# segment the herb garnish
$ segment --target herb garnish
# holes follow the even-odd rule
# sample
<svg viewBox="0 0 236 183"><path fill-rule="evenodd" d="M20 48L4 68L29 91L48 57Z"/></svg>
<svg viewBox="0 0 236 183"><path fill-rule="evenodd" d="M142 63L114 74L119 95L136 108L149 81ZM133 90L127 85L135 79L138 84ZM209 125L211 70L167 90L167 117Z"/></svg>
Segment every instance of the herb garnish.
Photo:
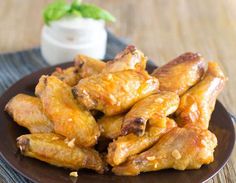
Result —
<svg viewBox="0 0 236 183"><path fill-rule="evenodd" d="M110 21L114 22L115 21L115 17L113 16L107 11L99 7L92 4L89 4L81 3L81 0L72 0L74 1L70 4L69 4L64 0L57 0L52 3L51 3L44 9L43 14L44 22L48 25L53 21L58 20L67 15L72 15L80 17L96 19L96 20L101 19L105 20L106 21Z"/></svg>

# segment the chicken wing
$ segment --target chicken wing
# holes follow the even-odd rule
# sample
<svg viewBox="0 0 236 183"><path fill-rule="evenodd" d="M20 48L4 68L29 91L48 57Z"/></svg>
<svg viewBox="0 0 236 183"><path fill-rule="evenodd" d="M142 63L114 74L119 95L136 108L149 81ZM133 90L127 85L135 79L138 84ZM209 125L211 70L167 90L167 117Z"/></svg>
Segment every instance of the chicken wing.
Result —
<svg viewBox="0 0 236 183"><path fill-rule="evenodd" d="M98 120L98 124L101 132L101 136L106 138L113 139L117 138L120 135L121 131L121 126L123 122L124 116L122 113L121 115L111 116L105 116Z"/></svg>
<svg viewBox="0 0 236 183"><path fill-rule="evenodd" d="M96 74L101 73L105 66L106 65L105 62L91 58L87 56L83 55L77 55L75 59L75 66L64 69L62 69L58 67L52 74L54 76L63 81L71 87L76 85L82 77L83 78L88 77L94 74Z"/></svg>
<svg viewBox="0 0 236 183"><path fill-rule="evenodd" d="M140 72L133 70L126 70L113 73L103 73L96 75L91 76L87 78L82 79L72 90L73 93L78 102L84 105L88 110L95 109L101 111L108 116L120 114L126 111L139 100L153 93L157 92L159 83L157 79L148 75L147 71Z"/></svg>
<svg viewBox="0 0 236 183"><path fill-rule="evenodd" d="M53 131L53 124L46 116L43 112L42 102L38 98L23 94L18 94L9 101L6 106L5 109L17 124L26 128L31 132L29 133L48 133Z"/></svg>
<svg viewBox="0 0 236 183"><path fill-rule="evenodd" d="M84 78L88 77L92 75L101 73L105 66L106 65L105 62L98 60L92 58L84 55L77 55L75 59L75 68L77 68L80 76L83 78Z"/></svg>
<svg viewBox="0 0 236 183"><path fill-rule="evenodd" d="M212 112L213 112L216 100L217 97L222 90L225 84L226 78L223 73L218 64L214 62L209 62L208 66L208 70L203 80L199 82L199 83L189 90L182 96L180 101L180 105L177 111L176 112L177 117L177 121L180 126L191 123L201 128L206 129L208 128Z"/></svg>
<svg viewBox="0 0 236 183"><path fill-rule="evenodd" d="M163 128L156 126L152 126L148 127L146 132L145 132L143 136L140 137L133 134L129 134L125 136L121 136L116 140L109 144L107 158L107 162L111 165L113 166L118 165L126 161L128 157L139 153L152 146L162 135L166 133L173 128L177 126L174 120L167 118L166 123L167 123L165 128Z"/></svg>
<svg viewBox="0 0 236 183"><path fill-rule="evenodd" d="M42 76L40 79L35 91L36 95L40 97L43 107L45 113L48 117L53 123L55 132L64 136L71 140L71 139L75 139L75 143L87 147L92 146L96 143L97 139L100 134L98 126L95 120L91 114L80 106L78 105L71 92L71 88L63 82L53 76Z"/></svg>
<svg viewBox="0 0 236 183"><path fill-rule="evenodd" d="M145 70L146 66L147 59L141 51L135 48L135 46L129 45L121 52L116 55L115 59L106 63L106 67L103 70L103 72L115 72L120 71L133 69L134 70L138 70L140 71Z"/></svg>
<svg viewBox="0 0 236 183"><path fill-rule="evenodd" d="M122 126L121 133L121 135L126 135L130 133L133 133L139 136L143 135L145 131L147 121L152 118L157 119L157 117L160 122L161 118L163 122L161 127L165 127L165 122L166 116L167 116L175 112L178 107L179 103L179 97L176 93L172 92L166 92L168 91L164 92L160 92L156 94L152 95L149 96L137 102L125 116Z"/></svg>
<svg viewBox="0 0 236 183"><path fill-rule="evenodd" d="M163 169L173 168L178 170L193 169L199 169L203 164L207 164L212 163L214 159L213 152L214 154L214 149L217 145L217 140L214 134L209 131L198 128L190 127L180 128L176 127L169 132L162 136L158 142L154 146L148 150L138 155L131 157L128 161L123 164L119 166L114 167L112 170L115 174L120 175L137 175L141 172L155 171Z"/></svg>
<svg viewBox="0 0 236 183"><path fill-rule="evenodd" d="M61 80L70 86L71 86L71 87L76 85L81 78L79 74L79 72L77 68L75 67L70 67L66 69L62 69L58 67L52 74L52 75L57 77L57 78Z"/></svg>
<svg viewBox="0 0 236 183"><path fill-rule="evenodd" d="M70 168L68 169L76 170L84 168L95 170L99 173L104 173L104 166L103 162L98 153L94 149L75 146L70 142L68 143L65 138L59 135L51 133L46 134L31 134L23 135L17 138L17 145L23 155L37 159L59 167Z"/></svg>
<svg viewBox="0 0 236 183"><path fill-rule="evenodd" d="M156 69L152 74L153 76L157 77L160 83L160 90L163 91L170 91L175 92L179 95L181 95L200 80L204 74L205 70L205 63L203 59L199 54L195 53L185 53L176 58L165 65L161 67Z"/></svg>

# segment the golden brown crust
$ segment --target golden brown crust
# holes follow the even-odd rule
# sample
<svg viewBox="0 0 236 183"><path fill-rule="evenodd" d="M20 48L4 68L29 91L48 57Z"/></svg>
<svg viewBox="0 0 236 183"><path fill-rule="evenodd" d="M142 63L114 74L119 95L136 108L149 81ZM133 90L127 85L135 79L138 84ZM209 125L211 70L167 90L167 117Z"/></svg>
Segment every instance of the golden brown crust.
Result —
<svg viewBox="0 0 236 183"><path fill-rule="evenodd" d="M60 80L53 76L42 76L40 79L35 91L42 101L44 112L53 123L55 132L64 136L70 139L75 139L75 143L83 146L88 147L93 146L97 141L98 136L99 138L100 132L98 126L93 116L89 112L78 105L71 92L71 88Z"/></svg>
<svg viewBox="0 0 236 183"><path fill-rule="evenodd" d="M173 119L167 118L166 121L166 127L162 128L157 126L150 126L144 134L144 135L140 137L133 134L129 134L125 136L118 137L118 139L109 144L107 158L107 162L111 165L113 166L118 165L126 161L128 157L139 153L152 146L162 135L166 133L173 128L177 126Z"/></svg>
<svg viewBox="0 0 236 183"><path fill-rule="evenodd" d="M223 73L218 64L214 62L209 62L208 67L208 69L205 76L202 81L201 81L192 88L185 93L181 98L180 103L180 105L177 111L176 110L177 121L180 126L183 126L190 123L195 125L201 128L206 129L208 128L210 119L215 106L216 99L220 92L222 91L225 84L226 78Z"/></svg>
<svg viewBox="0 0 236 183"><path fill-rule="evenodd" d="M173 168L178 170L193 169L199 169L203 164L207 164L212 163L214 159L213 152L214 154L214 149L217 145L217 140L214 134L207 130L203 130L199 128L191 127L180 128L176 127L169 132L162 136L158 142L154 146L148 150L138 155L131 157L128 161L121 165L115 166L112 170L115 174L120 175L128 175L130 176L137 175L141 172L156 171L163 169Z"/></svg>
<svg viewBox="0 0 236 183"><path fill-rule="evenodd" d="M32 134L20 136L17 140L17 146L23 155L41 160L50 164L75 170L86 168L102 173L108 168L108 163L113 167L112 171L118 175L137 175L142 172L155 171L171 168L179 170L192 169L199 169L202 165L211 163L214 159L213 153L218 141L213 133L207 130L212 112L215 106L216 98L224 87L226 78L217 63L211 62L205 74L205 63L199 54L190 52L183 54L161 67L156 69L151 75L145 70L147 59L142 52L130 44L113 59L105 63L100 60L94 59L84 55L76 55L74 66L63 69L58 68L49 76L42 76L35 89L36 97L20 94L12 98L4 108L18 124L29 129ZM70 173L70 176L78 176L76 171ZM93 145L97 150L92 149Z"/></svg>
<svg viewBox="0 0 236 183"><path fill-rule="evenodd" d="M170 91L175 92L179 95L181 95L200 80L204 74L206 65L203 59L198 53L193 53L189 52L184 54L183 54L171 61L165 65L158 68L151 74L156 77L157 77L160 83L160 90L163 91Z"/></svg>
<svg viewBox="0 0 236 183"><path fill-rule="evenodd" d="M61 80L70 86L71 86L71 87L76 85L81 78L79 74L79 72L77 68L75 67L71 67L64 69L63 69L59 67L57 67L55 71L51 74Z"/></svg>
<svg viewBox="0 0 236 183"><path fill-rule="evenodd" d="M164 118L169 115L175 112L178 107L179 103L179 97L176 93L172 92L159 92L159 93L151 95L137 102L125 116L122 126L121 133L122 135L126 135L130 133L133 133L139 136L143 135L145 131L147 122L149 119L156 118L158 117L159 119ZM165 127L166 126L159 126L161 127ZM163 125L166 123L164 121Z"/></svg>
<svg viewBox="0 0 236 183"><path fill-rule="evenodd" d="M102 61L80 54L75 57L75 67L78 71L79 74L81 78L85 78L102 72L105 73L109 73L127 70L134 70L141 71L145 70L146 66L147 59L142 52L133 46L129 44L124 50L117 54L114 60L109 61L106 63Z"/></svg>
<svg viewBox="0 0 236 183"><path fill-rule="evenodd" d="M48 133L53 131L53 124L47 117L43 112L43 109L42 104L39 98L31 96L24 94L18 94L9 101L5 107L5 111L10 115L17 124L26 128L31 132L29 133Z"/></svg>
<svg viewBox="0 0 236 183"><path fill-rule="evenodd" d="M83 168L92 169L100 173L104 173L104 164L98 153L94 149L75 146L68 144L65 138L59 135L51 133L45 134L33 134L23 135L17 138L17 146L21 151L22 154L29 157L35 158L53 165L60 167L68 168L74 170L82 169Z"/></svg>
<svg viewBox="0 0 236 183"><path fill-rule="evenodd" d="M82 79L72 90L73 94L77 98L78 102L84 105L88 110L95 109L101 111L108 116L120 114L126 111L139 100L153 93L157 92L159 83L157 79L148 75L147 72L140 72L133 70L126 70L113 73L103 73L86 78Z"/></svg>
<svg viewBox="0 0 236 183"><path fill-rule="evenodd" d="M85 78L90 76L93 75L101 73L105 66L106 65L105 62L89 57L81 54L75 57L75 68L77 68L79 73L80 77Z"/></svg>
<svg viewBox="0 0 236 183"><path fill-rule="evenodd" d="M118 53L114 59L115 60L110 61L106 63L106 67L103 70L103 72L115 72L127 70L134 70L141 71L145 70L146 66L147 59L142 52L133 46L131 45L130 45L126 47L122 52Z"/></svg>

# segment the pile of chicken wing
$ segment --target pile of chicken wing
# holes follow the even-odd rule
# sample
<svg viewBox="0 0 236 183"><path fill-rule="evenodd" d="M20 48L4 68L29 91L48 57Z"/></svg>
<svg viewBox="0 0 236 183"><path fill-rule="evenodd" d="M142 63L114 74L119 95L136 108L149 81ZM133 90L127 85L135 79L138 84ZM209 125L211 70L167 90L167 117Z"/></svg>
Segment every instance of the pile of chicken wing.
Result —
<svg viewBox="0 0 236 183"><path fill-rule="evenodd" d="M28 129L30 133L17 138L17 146L23 155L41 160L50 164L75 170L84 168L94 170L101 174L110 169L117 175L137 175L143 172L154 171L171 168L179 170L192 169L198 169L204 164L208 164L214 161L214 150L217 145L217 138L208 128L211 115L214 109L217 97L222 90L227 79L216 62L205 62L201 55L189 52L181 55L155 70L150 74L145 70L147 59L141 51L132 46L128 46L112 60L106 63L83 55L76 56L74 66L64 69L58 68L50 75L42 75L35 89L35 97L24 94L18 94L7 103L5 109L17 124Z"/></svg>

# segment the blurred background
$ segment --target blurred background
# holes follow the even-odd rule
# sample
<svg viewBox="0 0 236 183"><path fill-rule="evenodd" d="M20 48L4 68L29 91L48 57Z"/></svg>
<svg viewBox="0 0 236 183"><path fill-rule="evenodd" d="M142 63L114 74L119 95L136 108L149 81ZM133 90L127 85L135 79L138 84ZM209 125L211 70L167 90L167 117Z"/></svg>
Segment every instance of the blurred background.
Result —
<svg viewBox="0 0 236 183"><path fill-rule="evenodd" d="M214 60L219 62L228 76L229 80L223 94L221 94L220 99L229 111L236 114L236 97L234 96L236 92L236 79L235 75L236 67L236 62L235 58L236 50L236 0L176 0L174 1L160 0L88 0L84 2L94 3L110 11L118 20L114 23L108 24L109 29L116 35L120 37L126 41L135 45L139 48L151 59L158 65L162 64L182 53L188 51L199 52L208 60ZM52 0L0 0L0 53L13 52L39 46L41 29L43 22L41 14L42 10Z"/></svg>
<svg viewBox="0 0 236 183"><path fill-rule="evenodd" d="M228 83L219 98L226 107L229 112L236 114L236 75L235 77L236 68L236 0L140 0L87 0L84 2L93 3L109 11L116 17L117 22L108 24L109 30L128 43L134 44L140 49L152 60L158 65L161 65L181 54L188 51L198 52L202 54L206 60L213 60L219 62L229 79ZM13 52L32 48L39 47L41 30L43 25L42 12L43 8L53 0L0 0L0 54L3 53ZM236 179L235 169L232 169L232 164L236 167L235 157L233 156L234 162L230 161L221 172L212 182L230 182Z"/></svg>

